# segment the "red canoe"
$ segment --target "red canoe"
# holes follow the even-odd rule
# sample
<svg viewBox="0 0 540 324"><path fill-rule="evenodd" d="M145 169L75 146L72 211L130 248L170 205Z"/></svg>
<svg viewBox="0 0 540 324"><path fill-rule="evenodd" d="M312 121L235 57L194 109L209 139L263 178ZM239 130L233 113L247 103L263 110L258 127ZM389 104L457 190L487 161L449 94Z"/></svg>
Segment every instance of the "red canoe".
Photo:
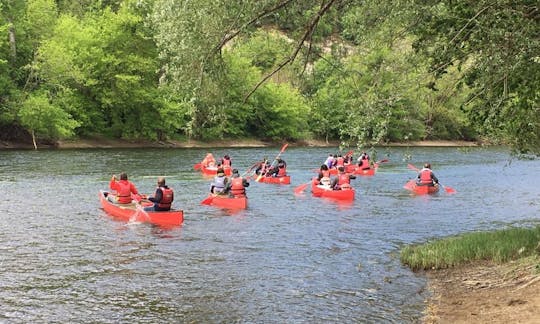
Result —
<svg viewBox="0 0 540 324"><path fill-rule="evenodd" d="M274 177L271 176L269 177L263 176L265 177L257 177L256 180L258 182L268 183L277 184L290 184L290 176L286 175L288 176Z"/></svg>
<svg viewBox="0 0 540 324"><path fill-rule="evenodd" d="M404 186L404 188L413 192L418 195L433 194L437 193L439 190L440 185L430 186L421 186L417 185L416 181L417 180L413 179L407 182Z"/></svg>
<svg viewBox="0 0 540 324"><path fill-rule="evenodd" d="M315 179L313 179L311 185L312 183L312 195L316 197L321 197L334 199L339 200L350 201L354 200L355 195L355 191L351 186L351 189L341 190L333 190L333 189L318 185L318 181Z"/></svg>
<svg viewBox="0 0 540 324"><path fill-rule="evenodd" d="M99 195L101 206L110 215L125 221L133 221L149 223L165 227L177 226L183 224L183 210L175 210L158 212L152 211L144 211L142 207L134 203L125 205L112 203L107 198L109 192L100 189ZM150 202L143 202L142 206L147 206L153 204Z"/></svg>
<svg viewBox="0 0 540 324"><path fill-rule="evenodd" d="M210 195L205 199L203 200L202 204L206 205L210 205L221 208L228 209L246 209L248 200L246 196L236 197L222 196L218 195L214 196Z"/></svg>
<svg viewBox="0 0 540 324"><path fill-rule="evenodd" d="M216 176L218 167L209 167L201 166L200 168L201 172L205 175L212 176ZM223 169L225 173L226 176L230 176L232 173L232 171L230 167L224 167Z"/></svg>

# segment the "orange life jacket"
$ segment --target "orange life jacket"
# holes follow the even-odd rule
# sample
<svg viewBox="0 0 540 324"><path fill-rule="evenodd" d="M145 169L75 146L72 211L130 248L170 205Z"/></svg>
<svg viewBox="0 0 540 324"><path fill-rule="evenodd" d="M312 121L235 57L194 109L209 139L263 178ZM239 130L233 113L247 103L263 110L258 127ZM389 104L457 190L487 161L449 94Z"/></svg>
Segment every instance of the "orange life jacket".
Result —
<svg viewBox="0 0 540 324"><path fill-rule="evenodd" d="M432 172L430 169L424 168L420 171L420 181L418 181L422 184L432 184L433 182L431 176Z"/></svg>
<svg viewBox="0 0 540 324"><path fill-rule="evenodd" d="M174 199L174 194L172 189L171 188L159 187L161 189L162 193L162 198L160 202L156 205L161 209L170 209L173 201Z"/></svg>
<svg viewBox="0 0 540 324"><path fill-rule="evenodd" d="M128 204L132 202L131 193L131 183L126 180L121 180L117 182L117 193L118 203L124 204Z"/></svg>
<svg viewBox="0 0 540 324"><path fill-rule="evenodd" d="M350 178L348 174L344 173L342 174L340 174L338 180L338 186L341 186L345 184L350 184Z"/></svg>
<svg viewBox="0 0 540 324"><path fill-rule="evenodd" d="M243 184L243 178L241 177L232 178L232 179L230 191L234 196L241 196L245 195L245 188Z"/></svg>

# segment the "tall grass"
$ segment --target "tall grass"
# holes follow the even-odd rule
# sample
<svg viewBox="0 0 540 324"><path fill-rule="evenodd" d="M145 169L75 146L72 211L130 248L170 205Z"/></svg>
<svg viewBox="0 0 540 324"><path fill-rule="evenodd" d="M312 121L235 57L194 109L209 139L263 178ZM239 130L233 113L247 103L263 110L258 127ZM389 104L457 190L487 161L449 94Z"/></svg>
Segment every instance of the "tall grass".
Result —
<svg viewBox="0 0 540 324"><path fill-rule="evenodd" d="M415 246L408 246L402 249L400 255L401 262L414 270L425 269L438 269L451 267L472 261L481 260L490 260L499 263L536 254L540 254L540 226L530 229L522 228L514 228L491 232L482 232L470 233L443 239Z"/></svg>

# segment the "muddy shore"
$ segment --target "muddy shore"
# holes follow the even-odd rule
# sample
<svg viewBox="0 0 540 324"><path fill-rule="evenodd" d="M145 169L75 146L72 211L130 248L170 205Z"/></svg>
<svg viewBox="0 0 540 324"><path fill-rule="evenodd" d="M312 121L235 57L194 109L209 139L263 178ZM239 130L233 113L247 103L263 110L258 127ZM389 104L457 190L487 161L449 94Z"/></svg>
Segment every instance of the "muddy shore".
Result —
<svg viewBox="0 0 540 324"><path fill-rule="evenodd" d="M179 148L244 147L267 147L278 146L284 143L275 143L249 139L243 140L223 140L207 142L193 140L181 141L167 141L161 142L100 139L79 139L77 140L65 140L59 141L53 144L38 144L38 149L74 149L97 148ZM407 146L458 147L470 147L479 146L480 144L476 142L458 141L412 141L401 143L392 143L382 146ZM302 147L338 147L340 142L328 142L316 140L306 140L293 143L289 143L291 147L297 146ZM0 141L0 149L34 149L33 144L31 143Z"/></svg>

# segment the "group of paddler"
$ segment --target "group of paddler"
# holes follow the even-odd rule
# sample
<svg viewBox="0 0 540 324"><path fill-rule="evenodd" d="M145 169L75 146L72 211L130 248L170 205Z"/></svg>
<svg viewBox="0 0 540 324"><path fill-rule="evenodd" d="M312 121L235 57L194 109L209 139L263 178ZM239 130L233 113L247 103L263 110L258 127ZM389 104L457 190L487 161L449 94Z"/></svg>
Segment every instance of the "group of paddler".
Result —
<svg viewBox="0 0 540 324"><path fill-rule="evenodd" d="M210 194L213 196L246 197L246 187L250 186L248 173L252 173L253 180L258 181L265 177L283 177L287 175L287 164L280 156L285 150L288 144L285 144L271 164L266 157L252 165L242 176L237 169L233 169L229 178L224 170L232 168L232 160L229 155L224 155L218 162L211 153L207 153L204 159L193 167L197 168L216 168L216 174L210 185ZM383 160L372 164L369 156L365 151L358 157L356 165L353 161L353 152L349 151L346 155L330 154L320 167L315 181L317 185L325 187L331 190L345 190L351 188L350 179L356 179L355 175L347 171L349 166L353 166L362 170L369 170L379 163L389 161ZM114 174L109 185L110 189L116 191L116 195L109 195L108 199L112 202L119 204L131 204L133 199L137 202L144 200L152 202L152 206L144 207L148 211L170 211L174 196L174 190L165 184L165 177L158 177L157 184L154 194L150 196L140 195L135 185L129 181L126 173L122 172L119 179ZM417 186L439 186L439 181L431 169L430 163L425 163L423 169L418 169L411 164L407 167L418 172L416 182ZM294 193L301 193L309 184L303 184L295 188ZM451 187L442 187L449 193L455 192ZM331 170L337 170L337 174L332 175Z"/></svg>

